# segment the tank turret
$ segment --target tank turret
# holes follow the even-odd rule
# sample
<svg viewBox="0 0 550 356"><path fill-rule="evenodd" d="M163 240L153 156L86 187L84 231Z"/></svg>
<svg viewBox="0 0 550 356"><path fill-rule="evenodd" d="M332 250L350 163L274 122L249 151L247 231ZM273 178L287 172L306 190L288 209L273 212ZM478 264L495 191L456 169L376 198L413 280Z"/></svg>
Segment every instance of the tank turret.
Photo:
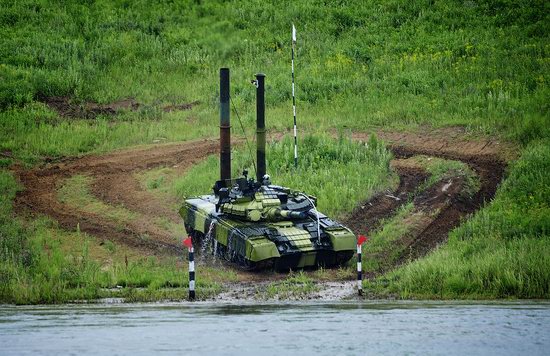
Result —
<svg viewBox="0 0 550 356"><path fill-rule="evenodd" d="M248 172L244 170L241 178L231 179L230 115L229 110L229 69L223 67L220 71L220 179L215 182L212 195L206 195L188 198L180 210L187 232L197 241L212 241L213 252L227 260L249 268L260 268L272 266L278 269L301 268L311 266L331 266L345 263L352 257L355 250L356 237L349 229L316 210L316 198L298 191L272 184L271 178L266 171L266 152L265 105L264 98L265 74L257 74L253 83L256 87L257 97L256 111L257 115L256 133L257 137L256 168L256 180L248 177Z"/></svg>

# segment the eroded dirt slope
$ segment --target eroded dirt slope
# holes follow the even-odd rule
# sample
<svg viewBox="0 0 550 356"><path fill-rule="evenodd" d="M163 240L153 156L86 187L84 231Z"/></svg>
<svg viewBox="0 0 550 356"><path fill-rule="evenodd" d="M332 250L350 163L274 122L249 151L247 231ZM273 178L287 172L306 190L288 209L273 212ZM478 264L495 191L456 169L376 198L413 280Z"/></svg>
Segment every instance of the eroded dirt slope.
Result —
<svg viewBox="0 0 550 356"><path fill-rule="evenodd" d="M430 217L417 224L404 242L407 253L400 257L393 266L399 265L407 260L412 260L422 256L446 240L450 230L459 225L460 221L492 199L503 177L506 165L506 158L511 156L509 147L493 139L480 139L466 138L463 128L446 128L445 129L431 130L426 133L399 133L383 131L376 132L377 136L387 142L394 155L393 167L400 176L400 184L396 191L382 193L355 209L347 223L354 231L367 233L380 227L380 220L391 217L402 204L412 199L416 211L421 211ZM450 182L440 182L426 191L414 196L418 186L429 176L422 169L406 163L406 159L418 155L422 155L460 161L466 164L478 175L481 189L472 197L465 200L461 193L462 182L458 178ZM366 142L370 135L366 133L355 133L352 138Z"/></svg>

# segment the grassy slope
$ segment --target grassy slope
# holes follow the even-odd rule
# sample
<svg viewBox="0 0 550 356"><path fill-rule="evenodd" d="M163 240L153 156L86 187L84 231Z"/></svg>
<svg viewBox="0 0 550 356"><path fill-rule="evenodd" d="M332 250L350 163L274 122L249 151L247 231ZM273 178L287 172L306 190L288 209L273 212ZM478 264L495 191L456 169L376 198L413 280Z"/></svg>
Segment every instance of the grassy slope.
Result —
<svg viewBox="0 0 550 356"><path fill-rule="evenodd" d="M177 140L215 132L217 73L219 66L231 66L233 96L247 123L252 121L254 89L249 82L255 72L267 73L269 127L290 127L289 30L292 20L298 27L297 76L300 126L310 128L342 127L363 128L370 125L408 127L426 123L435 125L456 124L491 133L495 131L526 142L535 137L547 136L548 90L548 3L541 0L516 4L512 1L463 2L459 1L387 1L381 4L356 0L325 6L309 1L260 1L157 4L147 2L105 1L78 4L41 1L3 2L0 6L0 105L1 149L14 151L16 156L31 160L42 155L58 156L152 141L159 138ZM37 97L66 94L76 101L93 100L103 103L131 96L144 104L143 110L116 118L114 126L105 120L61 122L43 105L35 103ZM157 107L163 103L195 101L203 102L192 114L197 119L191 123L185 120L189 113L164 113Z"/></svg>
<svg viewBox="0 0 550 356"><path fill-rule="evenodd" d="M11 202L18 187L12 176L5 172L0 173L0 301L14 303L52 303L67 302L73 300L123 296L136 301L140 300L184 298L186 294L187 281L185 280L186 266L173 259L160 260L156 258L139 256L138 252L119 247L108 241L100 247L95 239L80 233L66 232L56 228L55 224L46 218L27 223L12 218ZM221 271L204 270L197 282L202 286L201 297L220 291L219 281L231 279L231 274L225 274L220 279ZM128 287L121 291L110 289L118 286ZM169 291L162 290L163 287L171 287ZM133 290L136 288L144 288L144 290ZM101 260L108 260L107 265Z"/></svg>
<svg viewBox="0 0 550 356"><path fill-rule="evenodd" d="M266 72L269 127L281 129L290 127L289 52L289 28L292 20L298 27L297 73L299 122L302 128L313 131L346 126L356 130L376 125L410 129L418 125L464 125L474 132L496 133L521 143L526 149L520 163L522 175L513 170L512 178L498 194L497 200L471 221L472 241L496 241L501 248L514 245L527 256L518 260L520 269L544 285L547 281L537 243L547 247L548 229L503 229L513 237L499 237L493 223L525 222L517 226L545 226L549 198L546 184L533 184L538 209L519 208L511 213L529 175L540 174L536 162L546 156L550 128L548 115L550 48L548 37L549 5L544 1L389 1L383 2L345 1L327 6L308 1L276 1L208 2L198 5L193 2L160 3L116 1L51 2L37 1L0 1L0 152L10 151L9 158L0 158L0 168L18 160L29 163L40 161L45 156L66 156L148 142L158 139L177 140L215 134L217 71L220 66L232 67L232 88L235 104L241 111L245 125L253 126L254 88L248 83L254 72ZM12 219L11 204L15 184L7 171L1 171L1 236L3 266L0 272L1 281L33 269L28 256L43 256L40 242L47 230ZM42 96L67 95L77 102L90 100L103 103L132 96L143 104L140 110L94 120L65 120L36 100ZM495 250L462 241L464 226L454 233L448 246L425 260L442 269L444 264L443 253L459 253L461 246L473 246L480 256L469 260L473 266ZM432 292L412 289L417 282L405 283L406 277L400 277L393 290L404 295L441 295L444 285L435 283ZM159 106L196 100L202 103L191 112L163 113ZM513 288L489 296L547 296L547 291L523 293L523 289ZM473 289L477 288L471 273L453 276ZM19 301L60 301L44 294ZM516 261L516 253L502 253L504 264ZM419 268L414 275L429 278L434 271ZM502 280L507 269L496 269L494 273ZM524 220L514 220L515 213Z"/></svg>
<svg viewBox="0 0 550 356"><path fill-rule="evenodd" d="M509 177L499 188L495 199L485 208L450 234L449 242L426 258L411 263L376 281L367 284L382 293L397 293L403 297L428 298L502 298L510 297L527 298L550 298L550 174L550 148L549 141L531 143L520 159L512 165Z"/></svg>

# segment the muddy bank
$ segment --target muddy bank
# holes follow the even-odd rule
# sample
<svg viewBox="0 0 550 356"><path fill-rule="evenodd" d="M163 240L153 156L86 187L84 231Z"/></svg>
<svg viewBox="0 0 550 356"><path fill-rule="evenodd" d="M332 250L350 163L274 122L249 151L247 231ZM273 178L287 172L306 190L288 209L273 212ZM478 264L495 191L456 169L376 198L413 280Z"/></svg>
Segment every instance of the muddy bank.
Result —
<svg viewBox="0 0 550 356"><path fill-rule="evenodd" d="M367 233L380 228L380 220L389 218L395 214L398 208L408 201L412 201L414 205L413 213L424 212L424 218L417 222L406 236L398 242L401 246L395 246L404 251L400 257L378 272L383 273L405 263L423 256L447 240L449 232L460 224L460 222L479 209L493 198L499 184L503 178L506 166L504 156L507 152L499 142L492 140L465 140L462 136L462 130L440 129L439 134L397 133L380 132L378 136L387 141L394 156L394 168L400 177L400 185L394 192L384 192L357 207L346 222L356 233ZM418 193L417 189L429 176L420 168L398 162L418 155L422 155L463 162L478 176L480 189L472 196L466 198L462 193L464 183L459 177L439 182L426 191ZM361 132L352 136L356 139L367 141L369 136Z"/></svg>

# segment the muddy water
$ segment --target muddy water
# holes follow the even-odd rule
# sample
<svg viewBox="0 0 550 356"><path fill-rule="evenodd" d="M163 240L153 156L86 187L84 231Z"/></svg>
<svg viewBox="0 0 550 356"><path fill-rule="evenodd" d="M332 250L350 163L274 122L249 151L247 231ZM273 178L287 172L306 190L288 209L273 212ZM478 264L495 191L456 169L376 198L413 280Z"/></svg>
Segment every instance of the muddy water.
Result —
<svg viewBox="0 0 550 356"><path fill-rule="evenodd" d="M217 303L77 305L16 307L0 305L0 355L33 353L44 354L199 354L203 355L218 354L284 355L293 354L337 355L344 354L453 354L459 355L478 354L524 354L529 355L548 354L550 347L550 302L492 303L430 302L383 302L355 303L223 304Z"/></svg>

